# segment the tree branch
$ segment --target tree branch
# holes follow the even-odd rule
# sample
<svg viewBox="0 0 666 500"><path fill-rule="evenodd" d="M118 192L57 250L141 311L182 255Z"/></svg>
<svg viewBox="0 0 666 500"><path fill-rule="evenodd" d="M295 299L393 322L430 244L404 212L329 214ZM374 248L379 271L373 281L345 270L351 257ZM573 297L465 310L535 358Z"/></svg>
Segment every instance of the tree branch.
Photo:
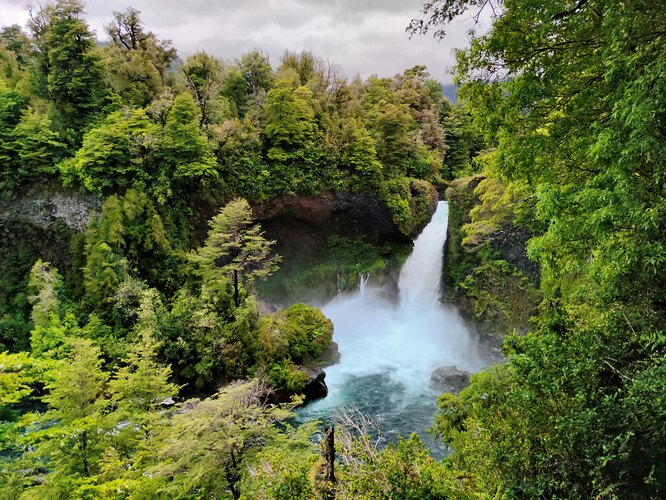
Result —
<svg viewBox="0 0 666 500"><path fill-rule="evenodd" d="M578 12L589 0L579 0L573 8L554 14L551 18L553 21L562 19Z"/></svg>

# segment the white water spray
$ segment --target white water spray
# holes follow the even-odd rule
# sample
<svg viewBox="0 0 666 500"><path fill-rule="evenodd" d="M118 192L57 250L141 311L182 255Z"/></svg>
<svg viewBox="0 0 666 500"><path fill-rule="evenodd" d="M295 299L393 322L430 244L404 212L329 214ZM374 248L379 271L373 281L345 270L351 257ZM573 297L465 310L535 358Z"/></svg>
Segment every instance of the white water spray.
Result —
<svg viewBox="0 0 666 500"><path fill-rule="evenodd" d="M416 240L413 251L401 270L399 281L400 300L398 305L387 299L383 290L366 286L367 280L361 275L358 292L339 295L321 309L334 323L334 339L338 344L341 354L341 362L326 369L329 396L302 409L302 416L324 418L340 404L353 404L366 413L381 419L390 427L383 432L406 433L427 429L434 413L437 391L430 386L430 375L436 367L451 365L473 372L488 364L483 362L477 352L476 346L455 309L442 306L440 301L443 249L446 238L448 207L447 202L440 202L432 220Z"/></svg>

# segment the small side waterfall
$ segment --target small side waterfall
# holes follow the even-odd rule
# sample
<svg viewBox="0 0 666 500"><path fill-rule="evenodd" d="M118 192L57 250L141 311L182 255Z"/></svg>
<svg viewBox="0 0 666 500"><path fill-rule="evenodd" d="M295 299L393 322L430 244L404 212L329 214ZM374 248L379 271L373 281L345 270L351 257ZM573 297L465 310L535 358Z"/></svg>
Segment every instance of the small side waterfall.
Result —
<svg viewBox="0 0 666 500"><path fill-rule="evenodd" d="M388 299L383 290L367 285L368 276L360 274L358 292L340 294L321 309L334 323L334 339L338 344L341 354L341 362L325 369L329 396L306 406L299 412L302 418L327 418L338 406L353 404L361 411L381 420L384 435L388 437L417 431L424 436L436 411L437 391L430 384L431 373L436 367L453 365L473 373L488 364L479 357L475 344L455 309L442 306L440 301L443 249L446 237L448 210L447 202L440 202L432 219L415 242L413 251L401 270L399 281L400 300L398 304Z"/></svg>
<svg viewBox="0 0 666 500"><path fill-rule="evenodd" d="M370 277L370 272L365 272L367 273L360 273L358 274L359 278L359 290L360 296L362 299L365 295L365 292L368 281Z"/></svg>

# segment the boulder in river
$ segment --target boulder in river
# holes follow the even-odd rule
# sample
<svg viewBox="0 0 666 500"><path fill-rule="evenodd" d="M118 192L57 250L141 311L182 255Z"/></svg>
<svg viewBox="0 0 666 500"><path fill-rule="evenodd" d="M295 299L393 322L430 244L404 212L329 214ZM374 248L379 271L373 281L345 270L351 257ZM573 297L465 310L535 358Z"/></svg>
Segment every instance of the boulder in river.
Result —
<svg viewBox="0 0 666 500"><path fill-rule="evenodd" d="M434 370L431 375L431 383L436 387L446 392L458 393L470 383L470 379L471 373L454 366L442 366Z"/></svg>
<svg viewBox="0 0 666 500"><path fill-rule="evenodd" d="M302 391L306 401L327 397L328 392L328 388L325 381L325 371L319 367L302 367L299 369L309 377L310 381Z"/></svg>
<svg viewBox="0 0 666 500"><path fill-rule="evenodd" d="M308 381L303 388L296 391L289 391L286 387L278 388L266 386L266 391L262 394L262 398L265 402L272 403L282 403L290 401L293 395L298 394L303 395L305 402L326 397L328 394L328 388L325 381L326 372L320 367L316 366L297 366L296 369L307 376Z"/></svg>

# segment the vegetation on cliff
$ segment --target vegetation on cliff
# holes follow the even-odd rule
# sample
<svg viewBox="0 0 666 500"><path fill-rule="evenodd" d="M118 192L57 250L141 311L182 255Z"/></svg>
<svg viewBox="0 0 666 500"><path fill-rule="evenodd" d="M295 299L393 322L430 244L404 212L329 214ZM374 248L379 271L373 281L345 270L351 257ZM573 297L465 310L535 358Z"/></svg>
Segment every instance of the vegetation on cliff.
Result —
<svg viewBox="0 0 666 500"><path fill-rule="evenodd" d="M467 9L485 9L494 21L488 31L474 36L468 49L458 53L457 73L472 119L495 149L475 192L483 202L473 209L462 243L476 248L507 211L518 222L526 209L535 215L534 236L527 244L528 253L540 266L542 300L532 331L523 336L510 335L503 344L508 363L473 377L471 386L458 397L443 396L435 430L454 450L448 462L459 482L456 488L458 496L653 498L663 496L666 485L663 397L666 327L664 312L665 231L666 111L663 71L666 60L666 17L662 4L649 1L505 1L443 0L424 3L423 17L412 22L414 32L433 28L441 37L448 21Z"/></svg>

